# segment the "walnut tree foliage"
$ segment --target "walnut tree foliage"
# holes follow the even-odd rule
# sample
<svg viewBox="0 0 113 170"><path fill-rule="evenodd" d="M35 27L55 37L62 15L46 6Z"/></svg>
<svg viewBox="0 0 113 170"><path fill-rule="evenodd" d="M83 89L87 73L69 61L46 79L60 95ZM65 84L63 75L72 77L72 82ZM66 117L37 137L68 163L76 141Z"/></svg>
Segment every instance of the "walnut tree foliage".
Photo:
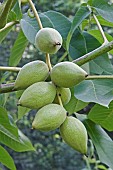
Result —
<svg viewBox="0 0 113 170"><path fill-rule="evenodd" d="M57 2L53 8L50 4L51 11L45 7L41 13L41 5L37 8L39 12L39 16L42 23L43 27L51 27L59 31L63 39L63 44L62 48L58 53L58 57L56 54L50 57L53 65L61 61L71 61L77 64L87 71L88 77L79 84L71 88L71 100L65 107L69 115L73 114L85 124L89 137L89 141L92 141L101 162L112 169L113 169L113 142L106 132L106 131L113 132L113 126L113 71L112 60L113 52L113 39L112 35L113 21L113 6L112 1L104 0L99 1L97 0L89 0L80 4L78 9L76 12L76 6L71 13L60 12L64 10L56 7L60 5ZM15 151L20 152L31 151L35 152L35 149L32 144L32 141L19 130L18 125L18 121L21 120L24 115L30 111L29 109L18 106L17 109L17 114L12 116L6 106L7 101L10 94L17 94L13 96L13 101L17 103L18 99L21 95L21 91L13 92L13 84L16 78L16 72L18 72L21 60L28 60L24 58L26 50L30 50L30 47L34 49L36 54L37 51L34 45L35 41L35 37L40 28L34 15L29 9L31 9L30 0L27 5L27 10L23 8L24 4L21 4L20 0L12 0L8 9L7 6L8 0L5 0L0 7L0 44L4 43L4 39L8 36L8 33L17 30L18 34L14 43L9 49L8 53L9 57L7 66L2 67L2 61L0 68L0 134L0 162L11 170L15 170L16 167L12 158L5 148L5 145ZM85 112L85 108L92 104L90 111ZM11 68L13 68L13 79L8 79L11 74ZM69 2L75 6L75 2L66 1L65 6L66 4L68 8ZM32 57L32 60L36 59L36 55ZM83 109L83 114L79 113ZM44 55L42 60L45 60ZM73 17L69 16L73 14ZM41 52L39 55L42 56Z"/></svg>

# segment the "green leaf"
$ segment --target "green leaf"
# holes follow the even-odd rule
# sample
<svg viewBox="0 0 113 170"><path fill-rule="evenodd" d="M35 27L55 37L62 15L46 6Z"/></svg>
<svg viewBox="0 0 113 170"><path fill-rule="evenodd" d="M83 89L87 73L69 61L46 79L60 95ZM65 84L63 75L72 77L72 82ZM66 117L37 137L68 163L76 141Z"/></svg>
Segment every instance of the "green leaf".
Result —
<svg viewBox="0 0 113 170"><path fill-rule="evenodd" d="M92 5L96 10L99 14L100 15L106 20L110 22L113 22L113 16L112 18L113 12L113 4L110 5L108 1L109 0L100 0L102 1L96 0L92 0Z"/></svg>
<svg viewBox="0 0 113 170"><path fill-rule="evenodd" d="M4 97L5 99L4 94L0 94L0 106L3 106L4 104Z"/></svg>
<svg viewBox="0 0 113 170"><path fill-rule="evenodd" d="M2 83L10 76L11 72L6 71L3 75L1 79L0 78L0 83Z"/></svg>
<svg viewBox="0 0 113 170"><path fill-rule="evenodd" d="M12 158L6 150L1 146L0 147L0 162L4 165L11 170L16 170L16 168L14 162Z"/></svg>
<svg viewBox="0 0 113 170"><path fill-rule="evenodd" d="M19 99L24 91L25 90L19 90L16 92L16 96L18 100Z"/></svg>
<svg viewBox="0 0 113 170"><path fill-rule="evenodd" d="M83 34L78 30L77 29L74 33L70 43L70 47L69 51L70 55L72 58L73 59L79 58L80 57L88 52L89 52L97 48L101 45L96 38L89 34L90 33L84 32ZM107 54L104 54L95 59L89 62L89 73L92 74L113 74L113 67L111 63L110 59L109 59ZM82 46L82 51L81 49Z"/></svg>
<svg viewBox="0 0 113 170"><path fill-rule="evenodd" d="M95 37L101 44L103 43L103 39L101 34L99 30L89 30L88 33ZM113 40L113 37L107 33L105 33L105 35L109 42ZM113 50L112 50L110 51L108 52L112 54L113 54Z"/></svg>
<svg viewBox="0 0 113 170"><path fill-rule="evenodd" d="M11 5L12 7L13 0L7 0L3 9L0 14L0 22L1 20L0 25L0 29L4 28L7 23L7 20L9 12L11 9Z"/></svg>
<svg viewBox="0 0 113 170"><path fill-rule="evenodd" d="M113 23L108 21L107 21L99 15L96 16L101 25L109 27L113 27ZM94 18L92 18L91 21L92 22L96 24L96 22Z"/></svg>
<svg viewBox="0 0 113 170"><path fill-rule="evenodd" d="M14 11L10 11L8 17L8 22L15 21L17 20L17 17L15 12Z"/></svg>
<svg viewBox="0 0 113 170"><path fill-rule="evenodd" d="M28 108L19 106L18 109L18 120L22 118L25 114L26 114L31 110Z"/></svg>
<svg viewBox="0 0 113 170"><path fill-rule="evenodd" d="M6 103L9 96L9 94L7 93L3 93L5 94L0 94L0 106L5 106Z"/></svg>
<svg viewBox="0 0 113 170"><path fill-rule="evenodd" d="M109 59L107 54L104 54L100 56L93 60L89 62L90 72L92 74L113 74L113 67L111 63L110 59ZM91 35L86 32L84 32L84 36L86 43L87 52L91 52L93 50L97 48L101 45L96 38L95 38Z"/></svg>
<svg viewBox="0 0 113 170"><path fill-rule="evenodd" d="M81 110L89 104L87 103L86 103L77 99L76 97L75 99L74 92L74 88L71 88L71 98L69 102L65 105L64 104L65 109L70 113L68 114L71 114L75 112L77 112Z"/></svg>
<svg viewBox="0 0 113 170"><path fill-rule="evenodd" d="M34 150L34 149L31 143L27 137L20 131L17 129L16 125L12 123L12 120L10 123L6 110L2 107L0 107L0 114L1 112L0 117L0 142L4 144L14 150L18 152L28 151L30 150Z"/></svg>
<svg viewBox="0 0 113 170"><path fill-rule="evenodd" d="M78 29L77 28L74 32L69 45L69 54L73 60L82 56L87 53L86 44L86 43L83 33ZM81 49L82 46L82 51Z"/></svg>
<svg viewBox="0 0 113 170"><path fill-rule="evenodd" d="M102 26L113 27L113 23L108 21L107 21L99 15L96 16L99 22ZM89 24L90 24L88 19L85 19L82 23L82 30L84 30L87 25L88 28ZM97 24L94 18L92 17L90 21L92 24L96 24L97 26Z"/></svg>
<svg viewBox="0 0 113 170"><path fill-rule="evenodd" d="M113 67L107 55L105 54L103 55L99 57L98 57L90 62L89 61L90 73L92 74L96 74L98 75L101 74L99 75L103 74L108 75L112 75L113 73Z"/></svg>
<svg viewBox="0 0 113 170"><path fill-rule="evenodd" d="M71 23L67 17L62 14L58 12L53 11L50 11L43 13L50 19L52 23L54 28L59 31L62 36L62 37L65 43L66 39L67 41L67 36L69 31L71 27Z"/></svg>
<svg viewBox="0 0 113 170"><path fill-rule="evenodd" d="M113 101L112 101L109 106L109 108L104 107L97 104L92 108L88 115L88 118L97 124L101 125L103 127L109 131L113 131Z"/></svg>
<svg viewBox="0 0 113 170"><path fill-rule="evenodd" d="M6 1L3 1L0 5L0 15L1 15L3 11L6 4Z"/></svg>
<svg viewBox="0 0 113 170"><path fill-rule="evenodd" d="M18 137L18 130L16 126L11 126L8 116L7 111L2 107L0 107L0 126L4 128L2 129L5 129L8 133L9 131L9 135L10 133L16 137Z"/></svg>
<svg viewBox="0 0 113 170"><path fill-rule="evenodd" d="M89 120L85 120L84 123L87 129L89 135L92 140L92 141L96 148L100 161L108 166L112 169L113 169L113 151L112 153L113 147L113 142L109 136L107 134L99 125L95 125L94 123Z"/></svg>
<svg viewBox="0 0 113 170"><path fill-rule="evenodd" d="M90 73L89 68L89 63L88 62L84 64L80 67L83 69L89 74Z"/></svg>
<svg viewBox="0 0 113 170"><path fill-rule="evenodd" d="M103 43L103 39L101 34L99 30L89 30L88 33L95 37L101 44ZM108 40L108 41L112 41L113 39L113 37L107 33L105 33L106 37Z"/></svg>
<svg viewBox="0 0 113 170"><path fill-rule="evenodd" d="M16 15L16 20L21 20L22 16L21 6L20 6L18 1L17 1L12 10Z"/></svg>
<svg viewBox="0 0 113 170"><path fill-rule="evenodd" d="M99 80L86 80L80 83L79 85L75 86L75 92L74 94L76 98L85 102L92 102L97 103L104 106L108 107L109 103L113 100L113 80L105 79L101 80L97 79Z"/></svg>
<svg viewBox="0 0 113 170"><path fill-rule="evenodd" d="M92 1L94 0L88 0L87 4L88 3L90 5L92 5Z"/></svg>
<svg viewBox="0 0 113 170"><path fill-rule="evenodd" d="M0 43L4 40L8 33L10 32L12 28L15 24L16 23L11 23L13 24L9 24L9 27L4 28L0 30Z"/></svg>
<svg viewBox="0 0 113 170"><path fill-rule="evenodd" d="M82 4L76 13L72 23L71 28L68 35L66 45L68 51L69 47L70 41L74 32L82 22L85 18L89 16L91 12L87 6L84 6Z"/></svg>
<svg viewBox="0 0 113 170"><path fill-rule="evenodd" d="M28 44L28 42L22 31L22 29L19 33L18 37L15 42L14 45L11 50L11 54L9 60L9 65L12 66L16 66L20 61L23 53L25 49Z"/></svg>
<svg viewBox="0 0 113 170"><path fill-rule="evenodd" d="M18 144L17 147L18 147L18 152L24 152L24 151L36 151L35 148L32 146L32 144L28 138L29 138L24 135L20 130L18 132L19 133L19 140L21 145L19 146ZM21 147L20 147L21 146Z"/></svg>
<svg viewBox="0 0 113 170"><path fill-rule="evenodd" d="M101 165L97 165L97 168L101 170L108 170L104 165L100 164ZM110 170L110 169L109 168L109 170Z"/></svg>

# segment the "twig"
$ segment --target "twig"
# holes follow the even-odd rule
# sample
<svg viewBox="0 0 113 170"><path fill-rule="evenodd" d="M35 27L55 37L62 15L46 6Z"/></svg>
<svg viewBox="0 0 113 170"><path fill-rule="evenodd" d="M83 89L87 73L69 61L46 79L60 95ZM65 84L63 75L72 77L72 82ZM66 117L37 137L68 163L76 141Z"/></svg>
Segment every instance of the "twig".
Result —
<svg viewBox="0 0 113 170"><path fill-rule="evenodd" d="M14 25L20 22L16 21L13 21L8 23L7 23L4 28L0 29L0 33L1 32Z"/></svg>
<svg viewBox="0 0 113 170"><path fill-rule="evenodd" d="M51 62L50 61L50 57L48 53L46 55L46 62L50 71L52 70Z"/></svg>
<svg viewBox="0 0 113 170"><path fill-rule="evenodd" d="M10 83L8 84L1 84L0 87L0 95L2 93L6 93L15 91L14 88L14 83Z"/></svg>
<svg viewBox="0 0 113 170"><path fill-rule="evenodd" d="M41 30L43 28L40 18L36 9L32 1L33 0L28 0L29 3L36 18L40 28Z"/></svg>
<svg viewBox="0 0 113 170"><path fill-rule="evenodd" d="M22 69L19 67L8 67L0 66L0 71L7 71L18 72Z"/></svg>
<svg viewBox="0 0 113 170"><path fill-rule="evenodd" d="M14 89L14 83L10 83L8 84L1 84L0 87L0 93L6 93L16 91L18 91ZM113 79L113 75L91 75L87 76L85 80L99 79ZM57 95L59 103L59 104L63 106L61 98L61 96L60 96L58 91L57 90Z"/></svg>
<svg viewBox="0 0 113 170"><path fill-rule="evenodd" d="M113 79L113 75L91 75L87 76L85 80L100 79Z"/></svg>
<svg viewBox="0 0 113 170"><path fill-rule="evenodd" d="M57 92L57 97L60 105L63 106L61 98L61 95L60 97L58 90Z"/></svg>
<svg viewBox="0 0 113 170"><path fill-rule="evenodd" d="M40 28L41 30L43 28L40 18L36 9L32 1L33 0L28 0L32 10L36 18ZM49 54L46 54L46 61L49 69L50 71L52 67L51 66L50 58Z"/></svg>
<svg viewBox="0 0 113 170"><path fill-rule="evenodd" d="M96 49L92 51L77 59L72 61L73 62L79 65L79 66L84 64L92 60L105 53L108 52L113 49L113 41L107 43L103 45L102 45Z"/></svg>
<svg viewBox="0 0 113 170"><path fill-rule="evenodd" d="M108 43L108 41L102 28L102 27L99 22L95 14L93 14L93 16L95 20L99 30L102 36L104 43L104 44Z"/></svg>

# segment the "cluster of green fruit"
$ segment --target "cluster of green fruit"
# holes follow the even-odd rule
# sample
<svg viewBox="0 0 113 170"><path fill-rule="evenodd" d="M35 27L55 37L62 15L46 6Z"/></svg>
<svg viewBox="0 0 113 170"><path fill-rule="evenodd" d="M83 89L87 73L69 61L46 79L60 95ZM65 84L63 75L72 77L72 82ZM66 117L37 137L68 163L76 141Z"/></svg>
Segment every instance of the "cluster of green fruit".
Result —
<svg viewBox="0 0 113 170"><path fill-rule="evenodd" d="M23 66L19 73L15 82L15 89L20 90L25 89L19 100L18 105L29 108L34 109L39 109L33 121L32 125L33 129L37 129L41 131L49 131L54 130L60 127L61 135L65 142L73 148L78 151L84 154L87 152L87 132L82 122L75 118L71 116L67 116L67 112L63 106L68 103L71 97L71 93L69 88L74 86L84 80L87 74L84 70L77 65L71 62L65 61L67 62L62 62L57 64L50 70L45 62L37 60L29 63ZM54 54L59 50L62 44L62 38L59 32L52 28L43 28L37 33L35 42L37 48L41 51L45 53L50 53ZM51 79L48 83L47 78L49 75ZM58 104L60 103L59 98L60 98L62 105Z"/></svg>

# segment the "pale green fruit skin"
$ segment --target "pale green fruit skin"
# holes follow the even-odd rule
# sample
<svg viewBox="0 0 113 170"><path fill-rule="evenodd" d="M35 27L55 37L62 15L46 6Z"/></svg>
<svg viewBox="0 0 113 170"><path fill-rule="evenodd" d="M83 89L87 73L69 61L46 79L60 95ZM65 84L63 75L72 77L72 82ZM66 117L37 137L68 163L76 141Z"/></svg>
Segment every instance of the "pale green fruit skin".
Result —
<svg viewBox="0 0 113 170"><path fill-rule="evenodd" d="M56 88L52 83L48 82L37 82L39 83L35 83L27 88L23 93L18 103L18 105L29 108L34 109L38 109L48 104L52 103L56 95Z"/></svg>
<svg viewBox="0 0 113 170"><path fill-rule="evenodd" d="M75 118L71 116L69 118L68 116L62 125L61 124L60 131L61 135L63 139L69 146L83 154L86 154L87 152L87 139L88 141L87 133L86 129L82 122Z"/></svg>
<svg viewBox="0 0 113 170"><path fill-rule="evenodd" d="M61 98L63 105L67 104L70 100L71 98L71 92L69 88L57 87L57 92ZM55 103L59 104L58 98L56 94L56 96L54 102Z"/></svg>
<svg viewBox="0 0 113 170"><path fill-rule="evenodd" d="M39 30L36 35L35 40L35 44L36 48L37 48L42 52L52 54L54 54L61 48L62 44L62 38L59 32L56 30L52 28L43 28Z"/></svg>
<svg viewBox="0 0 113 170"><path fill-rule="evenodd" d="M45 131L45 132L57 129L65 120L66 118L66 110L61 106L57 104L51 104L47 105L43 107L38 111L32 124L32 126L33 128L41 131Z"/></svg>
<svg viewBox="0 0 113 170"><path fill-rule="evenodd" d="M54 84L61 87L67 87L65 88L72 87L78 84L86 78L87 74L84 70L77 65L71 62L67 62L69 61L65 62L62 62L57 64L53 67L50 75L51 77L52 82L56 83Z"/></svg>
<svg viewBox="0 0 113 170"><path fill-rule="evenodd" d="M24 89L37 82L44 81L46 81L44 80L48 77L49 73L49 69L46 63L42 61L38 60L36 61L34 61L24 65L20 71L19 72L15 82L14 89L20 89L18 90Z"/></svg>

